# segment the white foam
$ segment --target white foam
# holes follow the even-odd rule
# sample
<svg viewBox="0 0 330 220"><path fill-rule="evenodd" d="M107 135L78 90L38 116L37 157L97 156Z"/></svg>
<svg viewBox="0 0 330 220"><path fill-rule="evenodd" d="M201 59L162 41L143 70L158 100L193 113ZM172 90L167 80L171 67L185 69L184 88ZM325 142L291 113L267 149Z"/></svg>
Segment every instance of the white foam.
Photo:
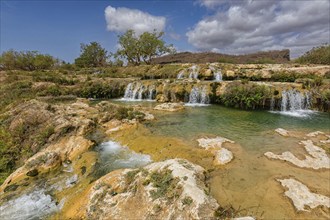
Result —
<svg viewBox="0 0 330 220"><path fill-rule="evenodd" d="M209 106L212 104L208 104L196 103L185 103L184 106L195 107L202 107Z"/></svg>
<svg viewBox="0 0 330 220"><path fill-rule="evenodd" d="M126 168L134 168L144 166L152 162L151 157L148 155L137 153L129 149L128 147L120 145L118 142L110 141L106 142L105 142L100 145L101 160L105 169L109 170L109 171L117 169Z"/></svg>
<svg viewBox="0 0 330 220"><path fill-rule="evenodd" d="M268 111L272 113L279 114L288 116L304 118L311 117L312 115L317 113L317 111L309 110L297 110L293 111Z"/></svg>
<svg viewBox="0 0 330 220"><path fill-rule="evenodd" d="M46 194L44 190L37 190L27 194L25 194L17 198L7 202L0 206L0 219L20 220L37 219L42 219L51 214L56 212L60 210L63 204L62 201L60 204L56 204L56 202L51 196Z"/></svg>

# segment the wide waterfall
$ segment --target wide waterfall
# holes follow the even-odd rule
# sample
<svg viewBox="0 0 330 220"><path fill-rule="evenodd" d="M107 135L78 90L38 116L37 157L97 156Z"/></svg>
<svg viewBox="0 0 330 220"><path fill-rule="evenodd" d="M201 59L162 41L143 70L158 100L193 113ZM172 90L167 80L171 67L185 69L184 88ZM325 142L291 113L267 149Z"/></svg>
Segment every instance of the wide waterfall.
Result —
<svg viewBox="0 0 330 220"><path fill-rule="evenodd" d="M207 88L206 86L200 87L196 86L194 87L193 87L191 91L189 96L189 100L187 104L185 105L192 106L204 106L209 105L210 100L208 95Z"/></svg>
<svg viewBox="0 0 330 220"><path fill-rule="evenodd" d="M150 100L154 100L156 95L156 89L154 85L152 85L146 86L141 83L137 82L133 82L128 84L125 91L124 98L122 98L122 100L127 101L131 101Z"/></svg>
<svg viewBox="0 0 330 220"><path fill-rule="evenodd" d="M282 94L281 105L277 108L281 110L279 111L273 111L276 107L274 98L271 100L271 104L270 108L272 112L287 115L298 117L305 117L309 115L309 114L314 112L310 110L309 109L311 105L311 97L310 93L302 93L294 89L291 90L286 90L282 91Z"/></svg>

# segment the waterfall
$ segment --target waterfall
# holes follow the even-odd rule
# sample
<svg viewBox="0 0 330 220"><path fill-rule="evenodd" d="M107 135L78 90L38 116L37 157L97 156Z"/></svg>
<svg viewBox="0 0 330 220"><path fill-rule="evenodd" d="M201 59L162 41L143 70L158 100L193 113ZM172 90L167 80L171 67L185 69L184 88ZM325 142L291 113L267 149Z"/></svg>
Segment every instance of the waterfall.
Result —
<svg viewBox="0 0 330 220"><path fill-rule="evenodd" d="M199 67L195 65L194 65L188 69L189 71L189 79L198 79L199 69Z"/></svg>
<svg viewBox="0 0 330 220"><path fill-rule="evenodd" d="M189 97L189 101L187 104L187 105L194 106L203 106L208 105L210 101L209 98L206 86L202 87L198 87L196 86L194 87L193 87L190 93Z"/></svg>
<svg viewBox="0 0 330 220"><path fill-rule="evenodd" d="M154 99L156 91L155 87L152 85L151 85L146 88L146 86L138 82L133 82L135 83L129 83L126 88L124 96L121 100L128 101L135 101L144 100L142 99L150 100Z"/></svg>
<svg viewBox="0 0 330 220"><path fill-rule="evenodd" d="M308 94L305 95L296 90L287 90L289 91L284 90L282 93L281 110L282 111L291 111L308 110L308 109L310 106L310 95Z"/></svg>
<svg viewBox="0 0 330 220"><path fill-rule="evenodd" d="M214 79L214 81L218 82L222 81L222 74L221 70L217 70L215 67L210 65L209 68L213 73Z"/></svg>
<svg viewBox="0 0 330 220"><path fill-rule="evenodd" d="M309 116L310 113L313 113L313 111L308 109L311 107L311 97L310 93L302 93L294 89L290 89L292 90L286 90L282 91L282 94L281 105L277 108L281 110L279 111L273 111L276 107L274 98L272 98L270 108L271 112L280 114L293 116L296 117L305 117Z"/></svg>
<svg viewBox="0 0 330 220"><path fill-rule="evenodd" d="M273 111L274 111L275 107L275 101L274 97L272 97L270 103L270 110Z"/></svg>
<svg viewBox="0 0 330 220"><path fill-rule="evenodd" d="M178 73L177 78L178 79L183 79L184 78L184 74L185 72L186 71L182 70Z"/></svg>
<svg viewBox="0 0 330 220"><path fill-rule="evenodd" d="M156 94L156 90L155 86L151 85L148 87L148 95L147 99L149 100L153 100L154 99Z"/></svg>
<svg viewBox="0 0 330 220"><path fill-rule="evenodd" d="M214 73L214 79L217 83L218 82L222 81L222 74L220 70L218 70L218 71Z"/></svg>

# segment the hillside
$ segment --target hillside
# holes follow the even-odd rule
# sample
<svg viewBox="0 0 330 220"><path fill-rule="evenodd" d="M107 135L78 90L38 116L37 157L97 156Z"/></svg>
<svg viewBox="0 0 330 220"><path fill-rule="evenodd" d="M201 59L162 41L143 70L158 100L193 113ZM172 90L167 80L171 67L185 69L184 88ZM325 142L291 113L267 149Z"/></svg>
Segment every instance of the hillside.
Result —
<svg viewBox="0 0 330 220"><path fill-rule="evenodd" d="M242 64L251 63L287 63L290 59L290 50L286 49L286 50L259 52L250 54L242 55L231 55L209 52L198 53L184 52L178 53L164 56L152 59L151 63L154 64L182 63L211 63L215 62L230 63L238 63Z"/></svg>

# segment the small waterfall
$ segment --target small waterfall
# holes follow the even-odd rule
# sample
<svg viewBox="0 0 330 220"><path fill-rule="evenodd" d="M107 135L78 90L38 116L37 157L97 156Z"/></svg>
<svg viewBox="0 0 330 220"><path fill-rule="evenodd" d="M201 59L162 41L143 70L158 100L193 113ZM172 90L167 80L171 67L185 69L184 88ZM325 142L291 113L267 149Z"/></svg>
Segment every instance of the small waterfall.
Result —
<svg viewBox="0 0 330 220"><path fill-rule="evenodd" d="M273 96L270 101L270 110L273 111L274 111L275 107L275 100Z"/></svg>
<svg viewBox="0 0 330 220"><path fill-rule="evenodd" d="M184 78L184 74L185 72L186 71L182 70L178 73L177 78L178 79L183 79Z"/></svg>
<svg viewBox="0 0 330 220"><path fill-rule="evenodd" d="M154 99L156 94L156 90L155 86L151 85L148 87L148 95L147 99L149 100L153 100Z"/></svg>
<svg viewBox="0 0 330 220"><path fill-rule="evenodd" d="M218 70L218 71L214 73L214 79L217 83L218 82L222 81L222 74L220 70Z"/></svg>
<svg viewBox="0 0 330 220"><path fill-rule="evenodd" d="M194 65L188 69L189 71L189 79L198 79L199 69L199 67L195 65Z"/></svg>
<svg viewBox="0 0 330 220"><path fill-rule="evenodd" d="M152 85L148 86L148 88L142 84L138 82L134 82L136 83L129 83L126 88L124 96L125 97L121 99L127 101L136 101L145 99L150 100L154 99L156 91L155 87Z"/></svg>
<svg viewBox="0 0 330 220"><path fill-rule="evenodd" d="M222 81L222 73L220 69L217 69L213 66L209 66L209 68L213 73L214 77L214 81L218 82Z"/></svg>
<svg viewBox="0 0 330 220"><path fill-rule="evenodd" d="M290 90L286 90L282 91L282 97L280 106L277 107L277 106L273 97L271 101L270 109L273 113L277 113L285 115L288 115L296 117L305 117L309 116L310 113L313 113L313 111L308 109L311 107L311 97L310 93L302 93L294 89ZM276 107L281 110L279 111L273 111Z"/></svg>
<svg viewBox="0 0 330 220"><path fill-rule="evenodd" d="M202 106L204 105L208 105L210 101L208 95L206 86L202 87L198 87L197 86L193 87L190 93L189 97L189 101L187 105L198 106L198 105Z"/></svg>
<svg viewBox="0 0 330 220"><path fill-rule="evenodd" d="M308 110L308 109L310 106L310 95L308 94L305 95L296 90L287 90L289 91L284 90L282 93L281 110L282 111L291 111Z"/></svg>

